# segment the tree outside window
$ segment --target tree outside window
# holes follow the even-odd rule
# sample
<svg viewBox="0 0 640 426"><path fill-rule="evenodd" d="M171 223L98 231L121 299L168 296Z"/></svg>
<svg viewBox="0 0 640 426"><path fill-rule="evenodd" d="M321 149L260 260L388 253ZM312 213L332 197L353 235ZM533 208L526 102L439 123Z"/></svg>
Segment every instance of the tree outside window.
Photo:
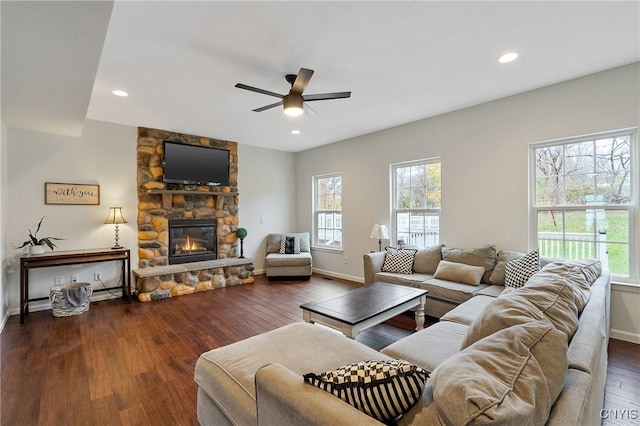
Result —
<svg viewBox="0 0 640 426"><path fill-rule="evenodd" d="M633 237L634 185L632 165L633 151L636 147L636 131L623 131L563 141L532 145L532 152L534 188L531 202L534 215L533 232L542 256L557 257L570 259L597 258L614 274L621 277L629 277L637 273L631 259L634 243Z"/></svg>
<svg viewBox="0 0 640 426"><path fill-rule="evenodd" d="M333 248L342 248L342 177L339 173L333 175L329 175L314 177L315 197L315 245Z"/></svg>
<svg viewBox="0 0 640 426"><path fill-rule="evenodd" d="M416 162L396 164L392 166L393 208L393 238L398 246L405 245L410 245L422 248L439 244L439 224L441 201L441 164L438 158L433 160L421 160Z"/></svg>

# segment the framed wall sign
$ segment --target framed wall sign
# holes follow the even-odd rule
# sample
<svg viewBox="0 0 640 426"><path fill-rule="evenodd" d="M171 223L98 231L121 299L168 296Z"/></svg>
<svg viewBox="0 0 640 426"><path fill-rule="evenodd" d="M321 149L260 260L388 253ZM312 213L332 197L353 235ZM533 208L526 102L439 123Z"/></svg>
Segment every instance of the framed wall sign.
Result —
<svg viewBox="0 0 640 426"><path fill-rule="evenodd" d="M59 183L45 182L45 204L78 205L100 205L100 190L99 185L89 184Z"/></svg>

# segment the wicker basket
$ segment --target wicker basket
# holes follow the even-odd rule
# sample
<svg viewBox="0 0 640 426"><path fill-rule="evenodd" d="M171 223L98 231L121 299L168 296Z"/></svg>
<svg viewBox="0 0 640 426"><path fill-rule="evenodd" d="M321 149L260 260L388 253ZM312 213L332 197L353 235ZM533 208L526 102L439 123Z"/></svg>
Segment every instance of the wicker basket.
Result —
<svg viewBox="0 0 640 426"><path fill-rule="evenodd" d="M58 317L64 317L78 315L88 311L90 303L89 299L93 290L90 283L72 283L68 284L55 286L50 289L50 300L52 308L53 316ZM89 296L86 302L78 306L73 306L66 298L63 291L64 288L78 288L81 287L88 287L89 291Z"/></svg>

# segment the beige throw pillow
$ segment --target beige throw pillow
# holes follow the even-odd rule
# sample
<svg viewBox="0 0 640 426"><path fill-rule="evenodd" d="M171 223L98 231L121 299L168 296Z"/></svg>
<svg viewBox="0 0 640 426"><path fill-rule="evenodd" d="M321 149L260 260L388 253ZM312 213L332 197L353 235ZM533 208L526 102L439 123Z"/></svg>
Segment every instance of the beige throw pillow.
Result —
<svg viewBox="0 0 640 426"><path fill-rule="evenodd" d="M500 285L505 285L505 273L506 263L512 260L518 259L524 256L526 254L521 252L515 251L502 250L497 253L497 262L490 276L489 281L491 284Z"/></svg>
<svg viewBox="0 0 640 426"><path fill-rule="evenodd" d="M442 258L447 261L467 264L473 266L482 266L485 270L481 282L485 283L489 283L489 278L496 263L496 249L494 245L488 245L481 248L470 249L454 248L446 246L442 248Z"/></svg>
<svg viewBox="0 0 640 426"><path fill-rule="evenodd" d="M431 381L434 399L441 424L454 425L485 424L502 425L541 425L546 423L552 407L563 388L568 366L566 336L547 323L533 321L502 330L478 342L449 358L433 371Z"/></svg>
<svg viewBox="0 0 640 426"><path fill-rule="evenodd" d="M438 245L419 250L415 253L413 269L415 273L426 274L434 274L442 257L441 250L444 244Z"/></svg>
<svg viewBox="0 0 640 426"><path fill-rule="evenodd" d="M474 266L441 260L435 272L434 278L457 282L477 286L480 282L485 271L483 267Z"/></svg>

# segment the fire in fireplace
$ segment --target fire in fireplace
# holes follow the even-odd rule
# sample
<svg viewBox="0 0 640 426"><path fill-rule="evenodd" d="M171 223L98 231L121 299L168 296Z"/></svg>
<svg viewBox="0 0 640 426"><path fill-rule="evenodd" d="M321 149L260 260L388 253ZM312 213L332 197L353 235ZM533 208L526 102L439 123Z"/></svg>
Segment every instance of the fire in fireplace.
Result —
<svg viewBox="0 0 640 426"><path fill-rule="evenodd" d="M175 264L217 259L216 219L183 219L181 220L169 220L169 254L168 256L169 264Z"/></svg>

